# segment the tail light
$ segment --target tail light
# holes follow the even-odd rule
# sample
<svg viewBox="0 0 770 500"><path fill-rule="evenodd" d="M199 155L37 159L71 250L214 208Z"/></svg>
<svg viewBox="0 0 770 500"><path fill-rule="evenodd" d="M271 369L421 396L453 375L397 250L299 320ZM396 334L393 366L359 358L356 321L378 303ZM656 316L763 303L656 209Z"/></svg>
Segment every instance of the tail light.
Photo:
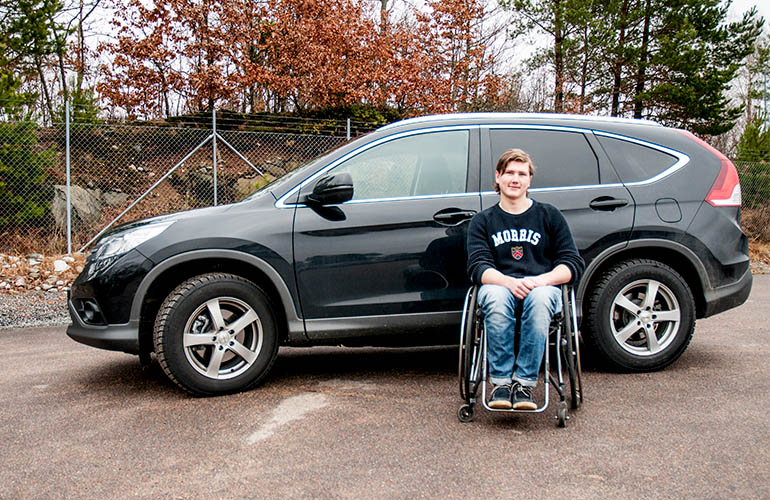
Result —
<svg viewBox="0 0 770 500"><path fill-rule="evenodd" d="M681 129L680 132L701 145L717 157L721 162L721 167L718 175L705 199L706 202L716 207L741 207L741 190L739 178L736 167L725 155L701 139L689 132Z"/></svg>

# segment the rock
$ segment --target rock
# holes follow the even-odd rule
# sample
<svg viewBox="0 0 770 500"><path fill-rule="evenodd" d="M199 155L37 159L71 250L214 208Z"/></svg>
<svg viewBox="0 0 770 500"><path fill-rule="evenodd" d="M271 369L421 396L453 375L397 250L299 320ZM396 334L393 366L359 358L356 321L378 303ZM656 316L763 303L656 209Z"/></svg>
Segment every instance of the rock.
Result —
<svg viewBox="0 0 770 500"><path fill-rule="evenodd" d="M62 259L63 260L68 263L70 263L75 262L75 261L74 257L67 255L65 256L63 256Z"/></svg>
<svg viewBox="0 0 770 500"><path fill-rule="evenodd" d="M56 280L56 286L62 286L66 283L62 280L58 280L57 282Z"/></svg>
<svg viewBox="0 0 770 500"><path fill-rule="evenodd" d="M30 259L28 263L29 266L32 267L37 266L41 264L41 261L36 260L34 259Z"/></svg>
<svg viewBox="0 0 770 500"><path fill-rule="evenodd" d="M26 287L26 281L23 276L22 278L21 276L15 279L14 286L17 287Z"/></svg>
<svg viewBox="0 0 770 500"><path fill-rule="evenodd" d="M4 280L3 282L0 282L0 289L5 288L7 284Z"/></svg>
<svg viewBox="0 0 770 500"><path fill-rule="evenodd" d="M76 185L70 186L71 206L71 220L73 228L88 228L97 222L101 216L102 211L101 196L101 191L97 190L88 190ZM55 192L51 207L51 212L58 227L65 228L67 223L66 204L66 186L60 185L54 185Z"/></svg>
<svg viewBox="0 0 770 500"><path fill-rule="evenodd" d="M40 287L43 291L47 291L54 287L53 286L47 283L45 283L40 286Z"/></svg>
<svg viewBox="0 0 770 500"><path fill-rule="evenodd" d="M244 198L254 192L257 188L257 178L240 178L236 180L234 187L234 196L236 200L240 200Z"/></svg>
<svg viewBox="0 0 770 500"><path fill-rule="evenodd" d="M63 260L55 260L54 263L54 272L57 273L61 273L68 270L70 268L68 264Z"/></svg>
<svg viewBox="0 0 770 500"><path fill-rule="evenodd" d="M113 191L106 191L102 193L101 199L104 205L116 207L125 205L129 198L129 194Z"/></svg>
<svg viewBox="0 0 770 500"><path fill-rule="evenodd" d="M77 267L76 265L76 270L79 274L80 273L83 271L84 267L84 266L79 265Z"/></svg>
<svg viewBox="0 0 770 500"><path fill-rule="evenodd" d="M38 260L43 259L44 256L42 254L36 253L32 253L27 255L27 258L30 259ZM15 259L17 260L13 260L13 262L14 262L19 259Z"/></svg>

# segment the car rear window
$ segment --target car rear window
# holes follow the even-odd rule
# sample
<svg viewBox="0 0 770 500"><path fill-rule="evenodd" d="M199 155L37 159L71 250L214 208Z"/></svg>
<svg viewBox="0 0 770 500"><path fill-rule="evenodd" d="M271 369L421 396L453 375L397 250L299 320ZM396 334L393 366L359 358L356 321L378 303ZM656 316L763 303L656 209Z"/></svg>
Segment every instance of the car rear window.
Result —
<svg viewBox="0 0 770 500"><path fill-rule="evenodd" d="M659 150L625 140L598 135L596 136L609 157L622 181L626 183L644 181L652 178L674 165L679 160L675 157Z"/></svg>
<svg viewBox="0 0 770 500"><path fill-rule="evenodd" d="M490 134L493 164L489 171L483 174L483 190L490 190L494 184L494 168L497 161L504 152L513 148L523 149L530 155L536 168L536 172L532 182L532 188L545 187L562 187L600 184L597 158L583 133L552 130L511 128L513 129L491 129Z"/></svg>

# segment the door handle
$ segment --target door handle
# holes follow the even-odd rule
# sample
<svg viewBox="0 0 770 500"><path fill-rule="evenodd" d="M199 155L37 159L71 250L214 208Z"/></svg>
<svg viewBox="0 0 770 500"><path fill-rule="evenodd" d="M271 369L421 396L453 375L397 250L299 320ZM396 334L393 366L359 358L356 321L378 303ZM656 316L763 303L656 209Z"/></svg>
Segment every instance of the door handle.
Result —
<svg viewBox="0 0 770 500"><path fill-rule="evenodd" d="M449 226L456 226L467 220L471 219L476 213L476 211L470 210L449 209L445 209L434 214L433 218L438 224Z"/></svg>
<svg viewBox="0 0 770 500"><path fill-rule="evenodd" d="M608 211L612 211L618 208L623 207L628 205L628 201L624 199L619 199L611 197L600 197L593 200L589 203L589 207L595 210Z"/></svg>

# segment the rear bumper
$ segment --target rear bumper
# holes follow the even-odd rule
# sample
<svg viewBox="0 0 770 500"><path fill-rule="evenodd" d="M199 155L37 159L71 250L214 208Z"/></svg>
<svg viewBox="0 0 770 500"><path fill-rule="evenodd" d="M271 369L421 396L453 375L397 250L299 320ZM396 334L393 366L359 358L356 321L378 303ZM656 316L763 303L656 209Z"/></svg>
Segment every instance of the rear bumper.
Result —
<svg viewBox="0 0 770 500"><path fill-rule="evenodd" d="M99 326L89 325L83 322L74 307L71 301L67 301L70 315L72 322L68 327L66 331L67 335L74 340L83 344L103 349L126 352L132 354L139 354L138 325L133 322L123 324Z"/></svg>
<svg viewBox="0 0 770 500"><path fill-rule="evenodd" d="M744 303L748 298L751 290L753 279L750 269L747 269L743 276L737 282L721 287L704 291L704 295L706 302L706 307L702 317L708 317L738 306Z"/></svg>

